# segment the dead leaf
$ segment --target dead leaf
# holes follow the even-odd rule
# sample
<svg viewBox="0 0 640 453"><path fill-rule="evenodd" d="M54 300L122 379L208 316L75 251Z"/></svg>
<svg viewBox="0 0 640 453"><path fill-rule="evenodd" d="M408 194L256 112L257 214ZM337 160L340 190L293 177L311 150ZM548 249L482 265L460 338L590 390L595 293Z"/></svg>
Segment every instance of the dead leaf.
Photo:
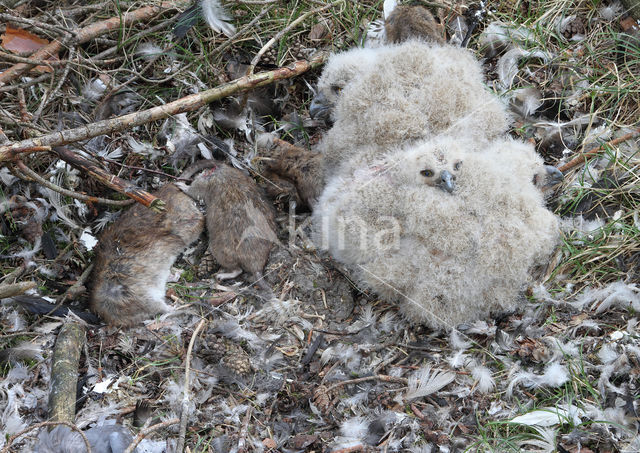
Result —
<svg viewBox="0 0 640 453"><path fill-rule="evenodd" d="M26 30L21 29L6 25L6 32L1 36L2 40L0 46L7 50L22 56L28 56L50 43L48 40L39 37ZM50 66L39 65L32 69L37 72L54 72ZM46 59L49 61L58 61L59 59L56 54Z"/></svg>
<svg viewBox="0 0 640 453"><path fill-rule="evenodd" d="M29 55L43 47L49 44L48 40L39 37L25 30L6 25L6 32L2 36L2 47L7 50L11 51L20 55Z"/></svg>

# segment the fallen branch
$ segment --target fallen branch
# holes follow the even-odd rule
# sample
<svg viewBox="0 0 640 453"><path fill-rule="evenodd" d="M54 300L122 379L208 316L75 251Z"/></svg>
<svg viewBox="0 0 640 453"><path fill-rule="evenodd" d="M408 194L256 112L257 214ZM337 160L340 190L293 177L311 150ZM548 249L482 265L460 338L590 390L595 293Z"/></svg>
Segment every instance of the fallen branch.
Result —
<svg viewBox="0 0 640 453"><path fill-rule="evenodd" d="M37 283L33 281L26 281L17 283L4 285L0 285L0 299L11 297L22 294L27 291L36 287L37 287Z"/></svg>
<svg viewBox="0 0 640 453"><path fill-rule="evenodd" d="M75 417L75 412L79 361L81 349L85 341L85 329L79 324L71 322L63 325L59 333L54 347L51 370L51 387L48 406L50 420L73 423Z"/></svg>
<svg viewBox="0 0 640 453"><path fill-rule="evenodd" d="M242 77L233 81L205 91L188 96L166 104L141 111L85 125L77 128L64 130L17 142L10 145L0 146L0 162L16 159L20 153L31 152L35 147L48 146L57 146L88 139L98 136L124 130L181 113L195 110L209 103L233 94L270 84L276 81L290 78L304 73L311 69L322 65L326 60L327 54L321 52L309 61L303 60L295 62L288 66L279 68L275 70Z"/></svg>
<svg viewBox="0 0 640 453"><path fill-rule="evenodd" d="M638 128L620 137L603 144L602 145L587 152L579 154L579 155L568 162L557 168L564 173L569 170L585 162L590 158L596 155L600 152L604 150L608 147L612 147L631 139L640 133L640 128Z"/></svg>
<svg viewBox="0 0 640 453"><path fill-rule="evenodd" d="M174 8L173 4L169 2L164 2L159 5L146 7L133 11L124 13L118 16L102 21L94 23L77 31L75 36L72 40L72 44L79 45L110 31L123 26L128 26L138 22L147 21L164 11ZM36 66L29 63L19 63L3 71L0 75L0 88ZM43 47L30 56L30 60L45 60L57 54L63 48L63 43L56 40Z"/></svg>
<svg viewBox="0 0 640 453"><path fill-rule="evenodd" d="M20 172L25 176L54 191L79 200L87 202L104 204L112 206L126 206L131 204L135 201L131 199L125 200L113 200L97 197L85 195L80 193L65 189L43 178L24 164L21 160L17 160L16 164ZM154 197L149 194L148 196Z"/></svg>

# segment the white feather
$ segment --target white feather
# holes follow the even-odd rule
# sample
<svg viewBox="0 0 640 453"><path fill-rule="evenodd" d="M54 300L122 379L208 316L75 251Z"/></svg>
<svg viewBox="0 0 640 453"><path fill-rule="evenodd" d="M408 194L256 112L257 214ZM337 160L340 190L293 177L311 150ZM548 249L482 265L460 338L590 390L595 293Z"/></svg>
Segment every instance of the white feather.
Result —
<svg viewBox="0 0 640 453"><path fill-rule="evenodd" d="M552 59L552 55L550 53L540 50L526 50L519 47L514 47L507 51L498 61L496 67L496 71L499 77L503 89L508 89L512 87L515 78L519 70L518 65L519 61L524 58L540 58L544 63L548 63Z"/></svg>
<svg viewBox="0 0 640 453"><path fill-rule="evenodd" d="M362 439L366 437L368 433L368 429L369 423L364 417L353 417L342 422L340 427L340 431L343 436L348 438L357 439Z"/></svg>
<svg viewBox="0 0 640 453"><path fill-rule="evenodd" d="M397 0L385 0L383 4L383 6L384 18L387 19L397 6Z"/></svg>
<svg viewBox="0 0 640 453"><path fill-rule="evenodd" d="M492 373L490 369L484 366L480 365L476 365L474 366L470 366L471 372L473 377L476 381L476 386L477 390L481 393L487 393L495 388L495 381L493 377Z"/></svg>
<svg viewBox="0 0 640 453"><path fill-rule="evenodd" d="M219 0L201 0L201 6L204 18L210 27L216 32L221 32L228 37L232 37L236 31L235 26L228 22L231 18L224 8Z"/></svg>
<svg viewBox="0 0 640 453"><path fill-rule="evenodd" d="M432 371L431 367L426 366L414 373L408 380L408 390L404 398L407 401L433 394L452 382L455 378L455 373L438 370Z"/></svg>

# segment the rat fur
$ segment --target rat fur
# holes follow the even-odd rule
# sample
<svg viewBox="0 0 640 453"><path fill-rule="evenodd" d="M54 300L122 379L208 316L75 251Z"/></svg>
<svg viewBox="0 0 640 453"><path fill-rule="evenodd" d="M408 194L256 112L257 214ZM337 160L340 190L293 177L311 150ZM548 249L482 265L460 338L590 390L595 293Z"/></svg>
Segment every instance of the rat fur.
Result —
<svg viewBox="0 0 640 453"><path fill-rule="evenodd" d="M231 271L244 270L259 280L274 243L278 242L276 230L274 209L266 200L254 180L237 169L219 162L212 168L204 171L197 176L187 191L188 195L203 202L206 206L206 223L209 239L209 250L217 262L225 269Z"/></svg>
<svg viewBox="0 0 640 453"><path fill-rule="evenodd" d="M154 194L166 202L165 211L157 212L138 204L129 209L104 231L98 243L92 276L92 289L90 297L90 308L109 324L126 327L134 325L161 313L172 310L165 302L165 289L170 273L171 266L182 251L199 237L204 228L204 217L194 201L173 184L166 184Z"/></svg>

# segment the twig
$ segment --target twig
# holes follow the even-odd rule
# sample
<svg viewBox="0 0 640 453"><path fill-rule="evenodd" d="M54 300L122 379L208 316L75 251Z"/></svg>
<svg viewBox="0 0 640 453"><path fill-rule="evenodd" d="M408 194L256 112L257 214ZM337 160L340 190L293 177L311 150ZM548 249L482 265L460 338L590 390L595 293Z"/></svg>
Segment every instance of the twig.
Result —
<svg viewBox="0 0 640 453"><path fill-rule="evenodd" d="M321 7L311 10L303 14L293 21L287 26L281 30L264 45L252 60L246 73L248 75L253 74L255 67L263 55L286 33L310 16L327 9L335 5L343 2L343 0L338 0Z"/></svg>
<svg viewBox="0 0 640 453"><path fill-rule="evenodd" d="M94 38L110 31L124 26L128 26L138 22L148 20L162 12L174 8L173 4L169 2L164 2L159 5L144 7L134 11L124 13L119 16L102 21L94 23L82 29L78 30L73 40L73 44L77 45L85 43ZM3 71L0 75L0 87L1 87L33 68L35 65L24 63L19 63ZM55 40L40 49L30 56L35 60L45 60L55 55L62 49L63 45L61 41Z"/></svg>
<svg viewBox="0 0 640 453"><path fill-rule="evenodd" d="M31 64L35 66L49 66L53 72L53 66L59 66L67 63L69 60L36 60L0 51L0 59L11 62L16 63L22 63Z"/></svg>
<svg viewBox="0 0 640 453"><path fill-rule="evenodd" d="M133 199L121 200L113 200L81 194L77 192L65 189L43 178L24 164L20 159L15 162L19 169L23 174L36 181L40 184L54 191L66 196L83 201L93 203L97 203L120 207L129 205L135 202Z"/></svg>
<svg viewBox="0 0 640 453"><path fill-rule="evenodd" d="M586 163L587 160L608 147L612 147L631 139L640 133L640 128L638 128L618 138L612 140L602 145L587 152L579 154L579 155L568 162L557 168L564 173L569 170L583 163Z"/></svg>
<svg viewBox="0 0 640 453"><path fill-rule="evenodd" d="M134 439L132 443L125 449L123 453L133 453L136 448L141 441L149 434L160 429L173 425L181 421L177 418L173 418L164 422L159 423L151 426L140 431L138 435Z"/></svg>
<svg viewBox="0 0 640 453"><path fill-rule="evenodd" d="M265 72L239 78L233 81L199 93L193 94L169 103L142 111L121 116L71 129L64 130L25 140L8 145L0 146L0 162L15 159L19 153L27 152L35 146L56 146L88 139L100 135L113 133L161 119L184 112L193 111L209 103L235 93L267 85L279 80L291 78L323 64L327 57L326 53L319 53L310 61L303 60L295 62L288 66Z"/></svg>
<svg viewBox="0 0 640 453"><path fill-rule="evenodd" d="M107 186L124 194L147 207L157 211L162 211L166 203L155 196L114 175L112 175L92 162L70 151L64 147L58 147L54 150L61 159L75 167L80 169Z"/></svg>
<svg viewBox="0 0 640 453"><path fill-rule="evenodd" d="M43 110L46 106L53 98L61 88L64 82L67 78L72 65L68 63L65 67L64 71L57 84L53 89L46 92L42 99L38 108L34 114L31 122L38 122ZM72 47L69 52L69 61L74 61L76 54L76 48Z"/></svg>
<svg viewBox="0 0 640 453"><path fill-rule="evenodd" d="M248 427L252 414L253 406L248 405L243 423L241 430L239 434L238 446L237 450L239 453L243 453L247 450L245 449L246 443L246 439L248 432Z"/></svg>
<svg viewBox="0 0 640 453"><path fill-rule="evenodd" d="M66 426L79 433L82 438L86 448L87 453L91 453L91 449L90 444L84 433L74 424L69 422L61 421L46 421L48 422L43 422L30 426L15 434L8 439L7 443L0 453L9 453L12 443L18 438L31 431L42 427L62 425Z"/></svg>
<svg viewBox="0 0 640 453"><path fill-rule="evenodd" d="M185 380L183 390L183 398L181 406L181 411L178 444L176 450L177 453L183 453L186 434L186 427L188 419L188 412L190 388L189 380L190 374L190 364L192 352L196 337L207 321L203 318L196 327L192 335L189 343L185 360Z"/></svg>
<svg viewBox="0 0 640 453"><path fill-rule="evenodd" d="M368 381L375 380L386 382L403 384L404 385L408 385L408 379L406 378L397 377L385 375L375 375L339 382L327 388L326 393L328 393L342 386L346 385L355 384Z"/></svg>

